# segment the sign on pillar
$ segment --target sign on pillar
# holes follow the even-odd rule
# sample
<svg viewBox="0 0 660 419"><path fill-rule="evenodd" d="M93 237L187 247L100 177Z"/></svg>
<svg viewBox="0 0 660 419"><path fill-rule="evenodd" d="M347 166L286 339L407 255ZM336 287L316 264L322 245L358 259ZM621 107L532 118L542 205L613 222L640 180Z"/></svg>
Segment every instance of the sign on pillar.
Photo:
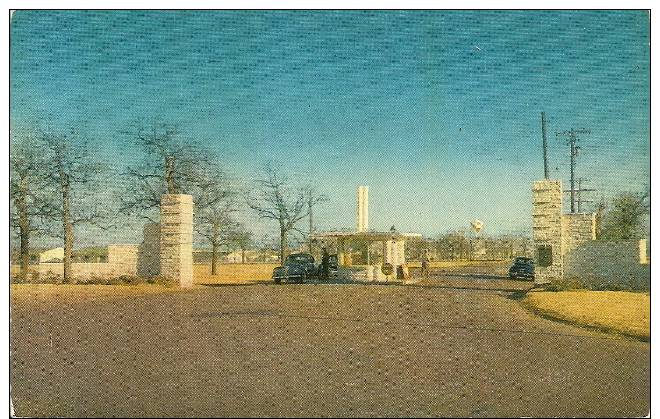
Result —
<svg viewBox="0 0 660 419"><path fill-rule="evenodd" d="M160 255L161 275L166 279L178 282L181 287L189 287L193 285L193 200L191 195L177 194L166 194L161 197L161 214Z"/></svg>
<svg viewBox="0 0 660 419"><path fill-rule="evenodd" d="M536 266L535 271L535 284L546 284L563 279L562 200L562 185L560 180L541 180L533 183L532 191L533 199L532 215L533 223L533 236L535 251Z"/></svg>

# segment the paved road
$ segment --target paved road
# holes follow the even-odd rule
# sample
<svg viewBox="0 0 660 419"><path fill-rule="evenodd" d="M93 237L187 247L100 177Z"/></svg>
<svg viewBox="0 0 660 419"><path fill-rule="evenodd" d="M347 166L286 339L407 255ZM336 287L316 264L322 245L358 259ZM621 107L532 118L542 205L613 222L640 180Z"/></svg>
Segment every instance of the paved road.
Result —
<svg viewBox="0 0 660 419"><path fill-rule="evenodd" d="M622 339L545 320L528 313L506 291L455 289L431 286L309 285L203 287L183 292L79 299L24 294L12 297L12 331L11 382L14 406L18 415L99 416L263 416L640 416L648 412L650 344Z"/></svg>

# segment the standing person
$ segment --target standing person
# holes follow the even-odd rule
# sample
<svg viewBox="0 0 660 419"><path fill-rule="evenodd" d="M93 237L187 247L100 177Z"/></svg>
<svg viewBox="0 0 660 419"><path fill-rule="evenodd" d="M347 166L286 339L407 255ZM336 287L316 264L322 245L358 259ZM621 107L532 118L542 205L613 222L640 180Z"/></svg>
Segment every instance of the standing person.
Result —
<svg viewBox="0 0 660 419"><path fill-rule="evenodd" d="M424 280L429 278L429 261L427 255L425 254L422 259L421 264L421 274Z"/></svg>
<svg viewBox="0 0 660 419"><path fill-rule="evenodd" d="M329 255L326 248L324 247L323 246L322 253L322 264L321 262L322 270L322 279L327 280L329 276Z"/></svg>

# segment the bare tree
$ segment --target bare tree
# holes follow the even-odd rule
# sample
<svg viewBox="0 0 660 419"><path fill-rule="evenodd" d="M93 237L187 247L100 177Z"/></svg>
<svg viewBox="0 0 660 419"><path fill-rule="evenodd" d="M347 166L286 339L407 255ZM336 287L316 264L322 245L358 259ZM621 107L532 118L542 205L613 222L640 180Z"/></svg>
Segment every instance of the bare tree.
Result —
<svg viewBox="0 0 660 419"><path fill-rule="evenodd" d="M294 189L289 183L287 177L279 173L271 164L267 164L260 178L256 180L256 186L252 196L248 196L248 206L256 212L260 219L269 219L277 222L280 233L280 261L283 262L288 252L288 236L291 231L299 231L296 227L298 222L309 215L309 203L304 190L300 189Z"/></svg>
<svg viewBox="0 0 660 419"><path fill-rule="evenodd" d="M318 192L312 185L305 187L304 191L308 212L309 223L308 240L308 244L310 255L312 252L312 234L314 233L313 208L318 204L328 201L328 197L325 195Z"/></svg>
<svg viewBox="0 0 660 419"><path fill-rule="evenodd" d="M246 229L244 225L240 223L236 223L233 228L229 233L228 241L239 249L241 250L241 262L244 263L246 262L246 251L249 247L253 245L253 236L252 232Z"/></svg>
<svg viewBox="0 0 660 419"><path fill-rule="evenodd" d="M156 121L147 127L141 123L133 124L125 133L131 136L143 153L143 161L136 165L129 167L125 174L127 178L127 192L122 198L120 211L125 214L138 215L154 222L158 221L158 209L163 194L176 194L180 193L193 194L196 208L200 208L201 199L194 195L213 180L208 180L208 174L213 172L213 154L205 148L191 143L181 141L179 129L174 125Z"/></svg>
<svg viewBox="0 0 660 419"><path fill-rule="evenodd" d="M424 238L412 238L407 244L405 249L406 251L406 258L413 260L421 260L428 252L430 246L432 242L428 239Z"/></svg>
<svg viewBox="0 0 660 419"><path fill-rule="evenodd" d="M271 261L270 257L276 250L278 246L276 245L278 244L276 239L267 234L263 234L261 238L257 240L255 244L257 247L259 254L259 260L263 262L269 262Z"/></svg>
<svg viewBox="0 0 660 419"><path fill-rule="evenodd" d="M43 133L43 141L47 145L52 169L50 174L51 184L50 192L54 196L59 196L60 202L57 213L52 215L60 221L62 227L61 234L54 234L64 240L64 269L63 282L72 282L72 257L74 241L74 226L84 224L92 225L106 230L110 226L104 223L109 219L108 203L95 198L94 195L104 189L99 187L101 180L100 175L106 170L103 166L91 159L87 142L79 137L74 131L65 134L49 133Z"/></svg>
<svg viewBox="0 0 660 419"><path fill-rule="evenodd" d="M43 231L49 217L53 211L52 197L45 194L45 185L48 178L46 169L48 164L43 153L44 145L34 133L28 132L18 133L12 129L11 136L10 159L10 198L11 202L10 221L10 227L18 233L20 241L20 278L23 283L28 279L30 256L30 240L32 232Z"/></svg>
<svg viewBox="0 0 660 419"><path fill-rule="evenodd" d="M470 256L470 243L464 231L458 231L440 235L436 240L436 251L443 258L452 260L457 259L468 259Z"/></svg>
<svg viewBox="0 0 660 419"><path fill-rule="evenodd" d="M230 232L235 223L232 218L232 214L237 210L236 194L235 189L231 187L224 174L218 171L213 175L205 176L205 181L198 184L194 191L198 199L197 206L195 213L195 228L199 235L207 239L211 245L212 251L211 272L212 276L217 274L217 270L219 250L222 244L227 242Z"/></svg>
<svg viewBox="0 0 660 419"><path fill-rule="evenodd" d="M224 243L226 243L230 228L234 222L230 215L232 211L229 207L214 206L206 209L203 213L196 217L195 227L198 233L209 241L212 249L211 270L211 275L216 275L220 246Z"/></svg>

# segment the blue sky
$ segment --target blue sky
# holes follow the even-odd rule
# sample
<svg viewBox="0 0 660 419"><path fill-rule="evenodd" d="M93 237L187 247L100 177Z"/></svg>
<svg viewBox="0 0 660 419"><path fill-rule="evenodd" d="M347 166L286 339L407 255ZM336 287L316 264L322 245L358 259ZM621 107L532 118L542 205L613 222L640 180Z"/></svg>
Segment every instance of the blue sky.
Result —
<svg viewBox="0 0 660 419"><path fill-rule="evenodd" d="M578 158L578 175L590 179L588 185L607 198L622 190L643 191L649 183L650 20L644 11L380 11L193 11L17 11L11 25L11 118L13 126L82 126L99 150L97 158L109 161L118 172L136 157L121 131L137 117L158 118L180 124L185 138L202 142L219 153L219 164L235 175L249 181L266 161L273 160L301 182L310 179L331 198L317 213L318 228L354 228L356 186L370 185L370 227L386 229L393 224L399 229L433 235L450 230L467 228L471 218L484 220L486 233L529 231L531 222L531 182L543 176L539 112L548 114L551 176L568 181L569 147L553 133L582 126L592 129L581 141L582 153ZM258 233L271 227L256 223L245 208L243 217ZM108 240L129 240L118 232Z"/></svg>

